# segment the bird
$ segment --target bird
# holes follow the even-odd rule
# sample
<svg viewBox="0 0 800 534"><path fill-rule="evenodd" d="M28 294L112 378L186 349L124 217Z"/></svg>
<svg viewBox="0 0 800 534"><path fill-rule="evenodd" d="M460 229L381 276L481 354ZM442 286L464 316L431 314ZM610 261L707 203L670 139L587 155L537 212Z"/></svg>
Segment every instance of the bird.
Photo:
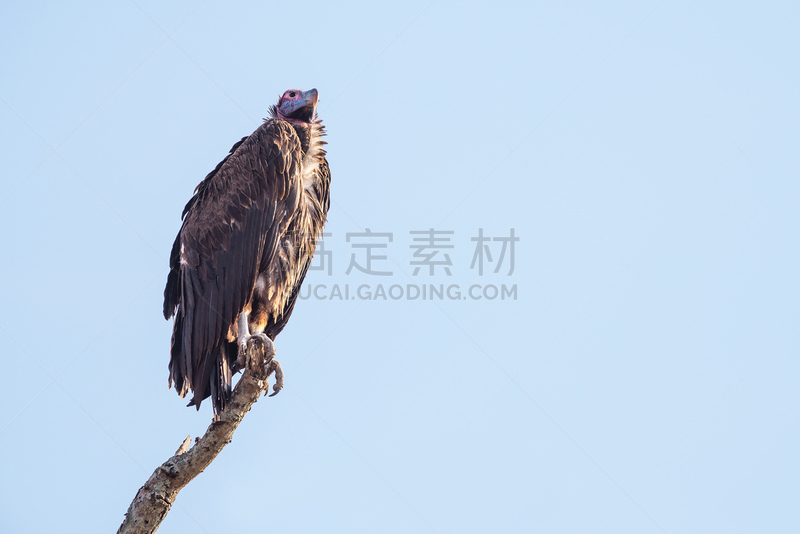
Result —
<svg viewBox="0 0 800 534"><path fill-rule="evenodd" d="M288 322L326 220L330 204L330 170L326 157L325 129L317 115L318 90L289 89L269 109L269 115L255 131L234 144L229 153L199 184L182 212L182 224L171 250L163 308L164 319L174 318L170 346L169 383L183 399L190 391L194 394L188 405L199 409L202 401L210 396L215 416L221 413L230 398L232 376L244 368L248 341L256 336L275 352L272 343ZM283 384L276 373L273 396Z"/></svg>

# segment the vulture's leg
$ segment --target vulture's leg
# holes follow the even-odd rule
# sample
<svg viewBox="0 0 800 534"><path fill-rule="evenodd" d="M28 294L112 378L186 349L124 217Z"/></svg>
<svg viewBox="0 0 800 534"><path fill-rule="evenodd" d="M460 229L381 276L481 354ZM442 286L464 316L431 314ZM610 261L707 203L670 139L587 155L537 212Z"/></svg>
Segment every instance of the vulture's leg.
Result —
<svg viewBox="0 0 800 534"><path fill-rule="evenodd" d="M243 311L239 316L238 321L238 341L240 349L239 358L242 359L242 356L246 353L247 341L250 336L249 326L248 321L249 317L249 313ZM245 361L239 362L244 366Z"/></svg>
<svg viewBox="0 0 800 534"><path fill-rule="evenodd" d="M247 340L250 336L248 321L248 313L242 312L239 316L237 325L238 329L238 339L239 349L237 357L237 364L239 369L244 369L246 366L246 356Z"/></svg>
<svg viewBox="0 0 800 534"><path fill-rule="evenodd" d="M238 343L240 348L237 362L241 369L245 367L248 357L251 353L253 345L261 343L262 345L263 362L251 362L251 365L257 365L261 363L260 373L263 373L265 380L269 378L274 371L276 381L273 387L273 392L270 396L276 395L283 387L283 379L284 375L280 363L274 357L276 353L273 342L266 334L260 333L251 334L248 322L249 314L242 312L239 317L238 322Z"/></svg>

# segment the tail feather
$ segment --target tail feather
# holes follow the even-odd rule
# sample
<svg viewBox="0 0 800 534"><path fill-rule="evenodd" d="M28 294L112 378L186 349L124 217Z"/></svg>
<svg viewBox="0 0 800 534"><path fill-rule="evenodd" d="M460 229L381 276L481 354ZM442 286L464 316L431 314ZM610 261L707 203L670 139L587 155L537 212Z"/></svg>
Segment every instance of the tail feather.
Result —
<svg viewBox="0 0 800 534"><path fill-rule="evenodd" d="M187 406L195 406L198 411L202 401L210 397L213 405L214 413L220 413L225 407L230 398L232 390L232 377L235 372L236 362L238 351L238 344L222 338L208 359L208 369L198 369L196 375L204 378L208 387L200 388L194 388L195 393Z"/></svg>

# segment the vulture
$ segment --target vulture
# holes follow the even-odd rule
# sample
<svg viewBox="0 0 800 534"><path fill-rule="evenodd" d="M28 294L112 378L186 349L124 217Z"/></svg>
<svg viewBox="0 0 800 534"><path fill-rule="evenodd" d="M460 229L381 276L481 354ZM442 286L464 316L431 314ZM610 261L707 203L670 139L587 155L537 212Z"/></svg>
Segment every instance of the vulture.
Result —
<svg viewBox="0 0 800 534"><path fill-rule="evenodd" d="M234 144L229 153L200 183L182 213L182 224L171 251L163 308L165 319L174 318L170 350L169 383L182 398L190 391L194 394L189 405L199 408L202 401L210 396L215 415L223 410L230 396L232 376L244 367L244 356L248 339L258 336L270 347L291 316L299 291L311 261L329 209L330 174L323 138L325 131L316 113L318 90L293 90L285 92L270 110L270 115L253 133ZM278 392L281 380L276 380L273 395Z"/></svg>

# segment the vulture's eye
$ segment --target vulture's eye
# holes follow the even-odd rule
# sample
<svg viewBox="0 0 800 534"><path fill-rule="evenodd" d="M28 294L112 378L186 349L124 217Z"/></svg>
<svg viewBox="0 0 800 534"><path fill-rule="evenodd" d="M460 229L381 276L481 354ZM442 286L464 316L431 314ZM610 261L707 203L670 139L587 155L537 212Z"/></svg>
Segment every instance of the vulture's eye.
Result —
<svg viewBox="0 0 800 534"><path fill-rule="evenodd" d="M296 96L296 93L294 92L290 92L289 95L292 99L293 98Z"/></svg>

